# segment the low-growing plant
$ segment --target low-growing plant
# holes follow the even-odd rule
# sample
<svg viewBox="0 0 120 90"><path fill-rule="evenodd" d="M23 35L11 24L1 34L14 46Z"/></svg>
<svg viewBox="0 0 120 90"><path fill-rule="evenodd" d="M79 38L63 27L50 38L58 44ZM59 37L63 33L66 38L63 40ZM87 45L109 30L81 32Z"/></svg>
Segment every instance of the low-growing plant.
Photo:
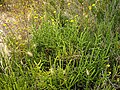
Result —
<svg viewBox="0 0 120 90"><path fill-rule="evenodd" d="M9 48L11 50L10 57L6 58L1 58L0 69L0 89L7 90L38 90L115 90L120 88L120 82L119 84L120 78L120 42L119 37L120 39L120 34L118 30L119 26L119 21L116 19L119 19L119 4L120 4L119 0L110 1L106 0L105 1L101 0L96 0L98 1L93 0L89 1L77 0L72 1L58 0L55 1L53 0L44 1L38 0L43 5L41 11L41 15L39 11L40 6L39 5L35 7L37 1L31 0L32 5L34 6L30 8L36 11L31 13L33 14L30 20L31 21L28 26L30 25L30 29L27 29L28 35L25 39L18 39L17 34L14 33L10 34L6 40ZM22 4L27 2L22 1L21 5Z"/></svg>

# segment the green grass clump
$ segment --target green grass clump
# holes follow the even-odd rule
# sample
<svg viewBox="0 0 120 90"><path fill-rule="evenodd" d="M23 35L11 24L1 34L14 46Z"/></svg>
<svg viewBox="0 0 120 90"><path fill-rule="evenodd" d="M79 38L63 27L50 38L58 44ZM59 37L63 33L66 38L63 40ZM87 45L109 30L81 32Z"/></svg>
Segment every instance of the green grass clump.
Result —
<svg viewBox="0 0 120 90"><path fill-rule="evenodd" d="M8 38L7 40L8 46L11 51L11 57L1 57L0 74L0 90L115 90L120 88L120 34L119 29L120 29L119 25L120 13L119 8L120 3L119 0L110 1L108 0L103 1L97 0L98 1L92 0L90 1L76 0L73 2L69 2L62 0L54 2L54 0L49 1L44 3L43 11L42 15L38 12L39 8L34 8L37 14L32 17L31 24L32 22L30 33L27 38L25 42L20 41L15 38ZM75 11L71 12L72 7ZM67 14L66 16L65 11ZM79 6L76 5L81 5ZM39 21L40 18L40 23Z"/></svg>

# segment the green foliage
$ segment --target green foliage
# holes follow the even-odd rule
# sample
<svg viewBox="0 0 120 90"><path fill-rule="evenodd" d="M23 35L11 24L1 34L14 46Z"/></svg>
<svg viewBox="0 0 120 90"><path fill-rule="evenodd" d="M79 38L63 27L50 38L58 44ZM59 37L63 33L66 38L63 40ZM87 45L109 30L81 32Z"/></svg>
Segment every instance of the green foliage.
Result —
<svg viewBox="0 0 120 90"><path fill-rule="evenodd" d="M3 90L115 90L120 88L120 32L118 31L119 25L119 20L120 16L119 8L118 10L120 4L119 0L115 0L111 1L107 0L90 0L86 1L82 0L76 0L73 2L69 2L62 0L50 0L47 2L43 2L45 3L43 9L42 16L40 13L38 8L34 8L37 14L32 18L32 22L30 36L27 40L27 43L23 42L24 46L20 48L20 44L16 44L16 39L10 38L8 40L9 47L12 47L11 57L7 58L1 58L1 62L0 69L1 67L0 76L0 89ZM76 5L81 5L80 7ZM40 23L38 22L40 18ZM72 6L73 12L71 9ZM66 16L65 11L67 14ZM76 10L76 12L73 11ZM77 10L80 9L82 10Z"/></svg>

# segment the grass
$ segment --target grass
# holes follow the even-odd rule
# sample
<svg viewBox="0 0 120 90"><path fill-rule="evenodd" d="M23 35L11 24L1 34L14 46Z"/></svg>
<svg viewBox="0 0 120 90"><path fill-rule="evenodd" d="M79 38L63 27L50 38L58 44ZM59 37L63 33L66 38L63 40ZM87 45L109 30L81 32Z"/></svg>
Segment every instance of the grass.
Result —
<svg viewBox="0 0 120 90"><path fill-rule="evenodd" d="M119 0L115 0L111 1L107 0L101 0L93 1L95 0L88 1L78 0L80 1L69 2L62 0L56 0L56 2L52 1L44 2L38 1L44 4L42 10L35 2L34 0L31 0L32 5L36 5L38 6L30 8L35 10L35 14L33 11L30 21L29 30L27 30L28 35L27 38L18 39L17 35L13 33L9 34L5 41L6 41L9 49L11 50L10 57L3 57L2 55L0 69L1 69L0 74L0 90L113 90L120 89L120 30L119 22L120 20L120 14L119 7L120 9L120 4ZM41 13L39 12L39 8L41 11ZM22 6L24 7L28 5Z"/></svg>

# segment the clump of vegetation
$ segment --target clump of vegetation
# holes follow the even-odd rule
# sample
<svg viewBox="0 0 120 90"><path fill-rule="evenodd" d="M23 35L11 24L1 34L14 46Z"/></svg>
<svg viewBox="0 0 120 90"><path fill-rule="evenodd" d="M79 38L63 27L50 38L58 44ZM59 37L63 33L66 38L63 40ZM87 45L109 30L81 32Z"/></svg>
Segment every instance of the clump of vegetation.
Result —
<svg viewBox="0 0 120 90"><path fill-rule="evenodd" d="M36 89L40 90L44 89L53 90L59 89L58 90L66 89L71 90L99 90L103 89L108 90L114 89L112 90L120 89L120 28L119 24L120 14L120 1L118 0L108 1L110 0L93 0L89 1L79 0L47 0L49 1L43 0L22 0L18 3L15 3L15 0L7 2L7 6L9 6L9 11L3 11L5 12L9 12L10 14L14 13L14 16L18 17L17 29L13 28L10 29L10 33L5 40L7 44L9 49L11 52L9 57L3 57L2 55L0 66L0 89L4 89L6 90L11 89L15 90L19 89L24 90L32 90L30 89L36 90ZM18 16L17 15L14 11L18 12ZM15 29L16 33L12 30ZM22 34L26 32L28 34Z"/></svg>

